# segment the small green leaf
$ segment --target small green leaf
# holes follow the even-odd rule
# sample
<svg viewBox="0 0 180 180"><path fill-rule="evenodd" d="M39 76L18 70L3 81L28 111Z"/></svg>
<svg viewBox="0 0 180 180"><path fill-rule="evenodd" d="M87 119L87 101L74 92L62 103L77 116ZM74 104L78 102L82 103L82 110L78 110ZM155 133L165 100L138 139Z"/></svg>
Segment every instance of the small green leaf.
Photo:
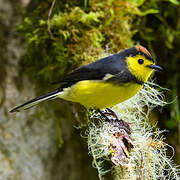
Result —
<svg viewBox="0 0 180 180"><path fill-rule="evenodd" d="M39 21L39 25L41 26L46 25L46 21L41 19Z"/></svg>
<svg viewBox="0 0 180 180"><path fill-rule="evenodd" d="M99 22L100 21L99 18L103 15L99 12L91 12L86 14L85 14L81 17L80 21L84 24L86 25L90 25L94 22Z"/></svg>
<svg viewBox="0 0 180 180"><path fill-rule="evenodd" d="M155 14L159 12L158 10L154 9L149 9L143 12L140 12L140 10L137 14L140 16L145 16L149 14Z"/></svg>
<svg viewBox="0 0 180 180"><path fill-rule="evenodd" d="M110 10L110 16L105 22L105 26L109 26L114 18L114 12L112 8Z"/></svg>
<svg viewBox="0 0 180 180"><path fill-rule="evenodd" d="M169 0L170 2L176 5L179 5L179 1L177 0Z"/></svg>
<svg viewBox="0 0 180 180"><path fill-rule="evenodd" d="M32 22L30 18L26 17L24 20L24 22L28 24L28 25L32 25Z"/></svg>
<svg viewBox="0 0 180 180"><path fill-rule="evenodd" d="M140 7L138 6L144 5L142 4L146 1L144 0L126 0L127 2L135 6L136 7Z"/></svg>

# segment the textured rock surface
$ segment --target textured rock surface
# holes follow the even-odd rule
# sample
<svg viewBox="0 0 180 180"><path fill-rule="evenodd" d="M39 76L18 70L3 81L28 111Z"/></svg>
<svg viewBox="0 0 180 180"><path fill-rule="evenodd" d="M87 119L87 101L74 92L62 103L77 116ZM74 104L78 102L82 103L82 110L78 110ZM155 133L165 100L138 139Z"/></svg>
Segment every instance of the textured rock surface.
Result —
<svg viewBox="0 0 180 180"><path fill-rule="evenodd" d="M0 180L33 180L31 179L40 180L44 179L49 180L64 180L68 179L72 180L81 179L97 179L96 170L91 167L91 163L87 154L88 150L87 151L86 139L81 139L79 130L75 129L72 125L78 124L73 121L75 113L74 114L70 113L75 107L70 107L69 103L61 103L57 101L45 104L39 108L39 107L20 113L11 114L7 111L14 106L23 102L29 98L35 96L33 85L29 82L28 78L19 74L19 66L18 64L25 48L20 39L16 31L16 25L21 19L21 13L29 2L28 0L20 1L21 0L13 1L8 0L6 1L0 0L0 43L1 47L0 54L0 78L1 82L0 87ZM62 129L63 145L59 148L57 121L60 122ZM51 111L53 105L62 110L55 116L54 112Z"/></svg>

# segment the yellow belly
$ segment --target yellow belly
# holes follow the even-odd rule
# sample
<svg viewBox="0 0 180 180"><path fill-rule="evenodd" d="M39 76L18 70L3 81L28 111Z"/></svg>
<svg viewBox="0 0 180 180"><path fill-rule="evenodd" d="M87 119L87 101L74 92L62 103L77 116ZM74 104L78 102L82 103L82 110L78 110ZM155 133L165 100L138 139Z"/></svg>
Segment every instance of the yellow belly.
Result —
<svg viewBox="0 0 180 180"><path fill-rule="evenodd" d="M59 96L60 98L71 101L80 103L86 107L88 107L102 109L118 104L134 96L142 87L143 86L136 83L126 83L122 85L117 85L101 81L90 81L86 80L77 83L70 88L66 88Z"/></svg>

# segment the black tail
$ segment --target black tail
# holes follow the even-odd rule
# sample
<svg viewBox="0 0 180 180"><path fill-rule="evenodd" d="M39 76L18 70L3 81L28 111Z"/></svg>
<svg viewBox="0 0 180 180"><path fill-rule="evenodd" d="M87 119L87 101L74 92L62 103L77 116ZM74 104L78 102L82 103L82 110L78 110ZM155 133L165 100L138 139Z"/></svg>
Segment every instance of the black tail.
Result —
<svg viewBox="0 0 180 180"><path fill-rule="evenodd" d="M56 97L61 91L58 89L52 92L48 92L50 93L43 95L39 97L28 101L23 104L16 107L9 111L12 113L13 112L18 112L22 110L25 110L35 105L40 103L40 102L56 98Z"/></svg>

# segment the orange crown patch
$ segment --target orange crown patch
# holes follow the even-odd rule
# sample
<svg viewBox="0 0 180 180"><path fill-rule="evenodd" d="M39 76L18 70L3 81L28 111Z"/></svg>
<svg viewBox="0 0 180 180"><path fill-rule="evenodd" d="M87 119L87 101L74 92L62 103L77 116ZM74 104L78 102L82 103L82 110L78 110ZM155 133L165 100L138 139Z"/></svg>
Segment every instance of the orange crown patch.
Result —
<svg viewBox="0 0 180 180"><path fill-rule="evenodd" d="M143 53L151 57L152 56L148 50L144 47L140 45L138 45L134 47L138 50L136 51L138 51Z"/></svg>

